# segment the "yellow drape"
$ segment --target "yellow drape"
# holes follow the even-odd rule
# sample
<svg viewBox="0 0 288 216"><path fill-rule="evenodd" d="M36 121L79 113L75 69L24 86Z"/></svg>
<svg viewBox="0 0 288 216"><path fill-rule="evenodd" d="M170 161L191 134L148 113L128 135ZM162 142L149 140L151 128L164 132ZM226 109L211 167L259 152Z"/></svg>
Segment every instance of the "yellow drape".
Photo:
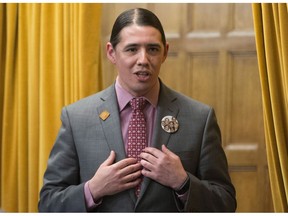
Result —
<svg viewBox="0 0 288 216"><path fill-rule="evenodd" d="M256 37L256 42L258 57L259 69L262 88L265 130L268 163L271 185L274 208L275 212L288 212L288 147L288 5L284 3L254 3L253 8L254 22Z"/></svg>
<svg viewBox="0 0 288 216"><path fill-rule="evenodd" d="M0 112L1 146L0 150L1 158L1 207L4 211L13 212L36 212L39 193L42 184L43 176L49 153L57 134L60 124L60 113L63 106L102 89L100 54L100 30L101 4L70 4L66 3L46 4L35 3L31 4L16 4L1 3L0 8Z"/></svg>

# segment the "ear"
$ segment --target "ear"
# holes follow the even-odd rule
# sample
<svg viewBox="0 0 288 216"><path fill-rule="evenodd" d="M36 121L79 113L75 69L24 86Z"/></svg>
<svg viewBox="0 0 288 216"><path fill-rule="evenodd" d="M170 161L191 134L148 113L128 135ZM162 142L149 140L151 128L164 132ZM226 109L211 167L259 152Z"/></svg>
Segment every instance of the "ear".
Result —
<svg viewBox="0 0 288 216"><path fill-rule="evenodd" d="M111 43L109 41L106 45L106 53L107 57L111 62L111 63L115 64L116 63L115 52L115 51Z"/></svg>
<svg viewBox="0 0 288 216"><path fill-rule="evenodd" d="M162 63L164 63L168 55L169 45L169 43L167 42L165 47L164 48L164 53Z"/></svg>

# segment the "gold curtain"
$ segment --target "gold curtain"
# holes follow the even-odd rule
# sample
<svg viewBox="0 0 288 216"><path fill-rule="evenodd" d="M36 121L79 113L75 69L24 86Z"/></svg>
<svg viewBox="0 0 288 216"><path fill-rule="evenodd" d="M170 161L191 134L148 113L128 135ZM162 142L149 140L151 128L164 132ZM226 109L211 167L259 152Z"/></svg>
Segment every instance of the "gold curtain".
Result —
<svg viewBox="0 0 288 216"><path fill-rule="evenodd" d="M48 3L44 4L37 3L31 4L19 4L1 3L0 8L0 136L1 144L0 148L1 160L0 172L1 176L1 208L8 212L36 212L39 194L49 153L60 127L60 113L63 106L102 89L100 50L100 30L101 4L76 4L60 3L52 4Z"/></svg>
<svg viewBox="0 0 288 216"><path fill-rule="evenodd" d="M262 88L263 105L264 113L265 133L267 153L269 171L274 208L275 212L288 212L288 147L288 5L284 3L254 3L253 8L254 24L256 36L256 42L260 77Z"/></svg>

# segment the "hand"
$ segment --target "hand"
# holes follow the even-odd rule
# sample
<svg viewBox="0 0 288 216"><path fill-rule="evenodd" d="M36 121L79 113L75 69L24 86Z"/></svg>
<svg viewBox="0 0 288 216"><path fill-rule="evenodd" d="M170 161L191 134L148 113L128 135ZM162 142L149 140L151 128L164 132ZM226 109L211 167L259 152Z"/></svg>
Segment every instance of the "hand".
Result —
<svg viewBox="0 0 288 216"><path fill-rule="evenodd" d="M141 181L141 171L142 167L140 163L137 163L137 160L134 158L127 158L120 161L116 163L114 163L116 155L115 151L111 151L109 157L101 164L99 168L96 172L92 179L89 180L88 185L89 183L89 188L95 201L96 201L107 195L112 195L137 186Z"/></svg>
<svg viewBox="0 0 288 216"><path fill-rule="evenodd" d="M170 187L175 190L179 189L184 182L188 176L182 165L180 158L175 154L168 149L165 145L162 145L162 151L155 148L149 147L145 148L140 155L142 159L140 162L143 167L142 173L143 175L152 179L158 182L163 185Z"/></svg>

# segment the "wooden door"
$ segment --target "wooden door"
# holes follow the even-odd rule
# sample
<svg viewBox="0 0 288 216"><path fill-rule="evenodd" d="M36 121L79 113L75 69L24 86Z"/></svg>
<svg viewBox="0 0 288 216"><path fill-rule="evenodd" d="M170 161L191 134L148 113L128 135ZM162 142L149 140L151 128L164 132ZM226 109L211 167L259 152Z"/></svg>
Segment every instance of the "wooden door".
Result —
<svg viewBox="0 0 288 216"><path fill-rule="evenodd" d="M273 210L266 157L262 111L261 90L258 72L257 59L253 26L252 8L251 4L240 3L202 4L173 4L103 4L102 30L103 52L103 76L104 88L112 83L116 75L115 69L107 60L105 54L105 42L109 40L110 32L115 19L119 13L129 8L142 7L149 9L156 13L161 21L166 33L167 40L170 44L169 56L163 66L160 76L167 85L191 97L213 106L216 112L222 134L223 145L228 159L230 175L236 188L238 205L237 212L272 212Z"/></svg>

